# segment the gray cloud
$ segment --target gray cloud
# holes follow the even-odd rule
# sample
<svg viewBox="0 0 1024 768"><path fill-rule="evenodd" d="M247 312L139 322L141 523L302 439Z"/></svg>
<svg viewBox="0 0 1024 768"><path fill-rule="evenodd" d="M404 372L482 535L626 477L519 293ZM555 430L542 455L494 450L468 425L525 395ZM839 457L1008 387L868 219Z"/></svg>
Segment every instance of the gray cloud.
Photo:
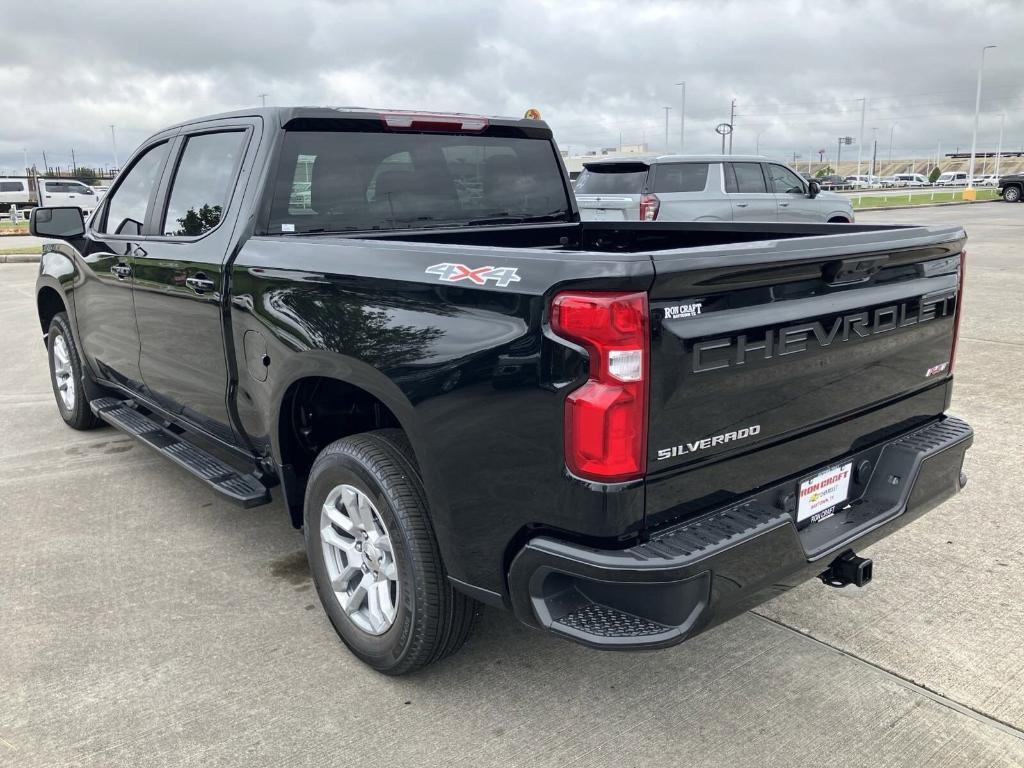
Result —
<svg viewBox="0 0 1024 768"><path fill-rule="evenodd" d="M539 107L562 145L581 150L647 139L655 150L664 148L664 106L670 106L670 149L678 147L679 80L687 80L687 151L711 151L718 145L712 126L728 117L730 99L737 98L736 151L753 151L759 134L761 151L783 157L834 147L836 135L859 135L860 97L868 97L867 140L877 127L881 152L887 151L890 128L895 124L895 155L924 157L941 140L944 149L970 147L978 50L987 43L1001 46L987 56L979 144L994 147L1001 113L1006 112L1006 147L1024 144L1024 70L1017 44L1024 36L1024 8L1016 2L775 2L625 3L528 0L512 3L457 2L279 2L258 4L236 0L177 0L173 3L91 0L37 4L18 28L0 27L0 170L21 168L23 147L38 165L44 149L51 163L69 164L72 147L80 162L111 163L109 124L117 125L120 160L148 134L187 117L257 105L260 92L273 104L351 104L520 115L529 105Z"/></svg>

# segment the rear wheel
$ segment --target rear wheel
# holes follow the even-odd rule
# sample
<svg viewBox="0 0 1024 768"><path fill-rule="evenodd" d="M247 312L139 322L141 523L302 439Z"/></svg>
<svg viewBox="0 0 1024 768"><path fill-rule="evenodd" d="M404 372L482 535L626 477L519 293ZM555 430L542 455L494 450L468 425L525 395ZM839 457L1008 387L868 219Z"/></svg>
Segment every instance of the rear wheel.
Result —
<svg viewBox="0 0 1024 768"><path fill-rule="evenodd" d="M54 316L50 324L47 337L49 364L52 386L59 411L65 422L73 428L81 430L91 429L97 426L100 422L91 411L84 365L77 349L66 312L61 312Z"/></svg>
<svg viewBox="0 0 1024 768"><path fill-rule="evenodd" d="M1017 186L1008 186L1004 188L1002 196L1006 202L1019 202L1021 199L1021 188Z"/></svg>
<svg viewBox="0 0 1024 768"><path fill-rule="evenodd" d="M304 505L304 532L308 558L321 603L340 638L359 659L385 674L398 675L416 671L460 649L474 628L479 606L474 600L456 591L448 580L430 522L426 500L419 473L404 436L399 430L381 430L340 439L322 450L311 471Z"/></svg>

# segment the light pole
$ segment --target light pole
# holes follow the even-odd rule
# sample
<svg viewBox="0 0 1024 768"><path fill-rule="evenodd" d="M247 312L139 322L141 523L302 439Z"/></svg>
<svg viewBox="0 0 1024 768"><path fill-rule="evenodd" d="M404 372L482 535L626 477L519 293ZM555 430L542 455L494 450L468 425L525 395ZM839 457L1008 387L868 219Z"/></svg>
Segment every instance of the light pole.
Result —
<svg viewBox="0 0 1024 768"><path fill-rule="evenodd" d="M893 149L894 131L897 124L896 122L893 122L890 128L890 135L888 157L888 161L890 173L892 173L892 161Z"/></svg>
<svg viewBox="0 0 1024 768"><path fill-rule="evenodd" d="M669 142L668 138L669 130L669 113L672 107L666 106L664 107L665 113L665 153L668 154L669 148Z"/></svg>
<svg viewBox="0 0 1024 768"><path fill-rule="evenodd" d="M977 82L976 97L976 105L974 119L974 126L972 140L972 145L968 177L968 188L973 189L977 138L979 119L980 105L984 60L986 50L996 48L995 44L982 47L980 57Z"/></svg>
<svg viewBox="0 0 1024 768"><path fill-rule="evenodd" d="M258 96L261 100L261 106L264 107L266 106L266 96L269 94L263 93L259 94L258 95Z"/></svg>
<svg viewBox="0 0 1024 768"><path fill-rule="evenodd" d="M681 87L680 118L680 153L683 153L684 149L685 108L686 94L686 81L675 84Z"/></svg>
<svg viewBox="0 0 1024 768"><path fill-rule="evenodd" d="M756 133L756 138L755 155L759 155L760 153L759 148L760 136L763 132L764 131L760 131Z"/></svg>
<svg viewBox="0 0 1024 768"><path fill-rule="evenodd" d="M866 97L861 99L862 107L860 127L860 134L858 142L857 176L861 176L862 152L864 141L864 133L866 109Z"/></svg>
<svg viewBox="0 0 1024 768"><path fill-rule="evenodd" d="M23 151L24 155L24 162L25 172L27 176L29 174L28 155L28 149L24 147Z"/></svg>
<svg viewBox="0 0 1024 768"><path fill-rule="evenodd" d="M111 124L110 126L111 133L113 154L114 166L115 169L119 169L119 165L116 146L115 125Z"/></svg>
<svg viewBox="0 0 1024 768"><path fill-rule="evenodd" d="M995 149L995 180L998 181L999 177L999 161L1002 160L1002 127L1007 121L1007 113L1002 113L1002 115L999 119L999 142Z"/></svg>

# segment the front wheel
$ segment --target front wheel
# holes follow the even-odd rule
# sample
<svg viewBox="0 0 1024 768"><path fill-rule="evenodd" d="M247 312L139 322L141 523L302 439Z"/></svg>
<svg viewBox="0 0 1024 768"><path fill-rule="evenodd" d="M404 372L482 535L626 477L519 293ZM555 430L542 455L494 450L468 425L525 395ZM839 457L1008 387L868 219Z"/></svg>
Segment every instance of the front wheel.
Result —
<svg viewBox="0 0 1024 768"><path fill-rule="evenodd" d="M381 430L344 438L327 446L316 459L310 474L304 505L304 532L308 560L320 600L339 637L358 658L384 674L398 675L416 671L458 650L470 636L480 606L473 600L455 590L448 581L431 525L426 498L415 460L401 430Z"/></svg>
<svg viewBox="0 0 1024 768"><path fill-rule="evenodd" d="M54 316L50 324L47 337L47 345L52 387L60 414L64 421L74 429L85 430L95 428L100 422L91 410L87 391L84 364L75 344L67 314L62 312Z"/></svg>
<svg viewBox="0 0 1024 768"><path fill-rule="evenodd" d="M1002 196L1006 202L1019 202L1021 199L1021 188L1016 186L1009 186L1004 188Z"/></svg>

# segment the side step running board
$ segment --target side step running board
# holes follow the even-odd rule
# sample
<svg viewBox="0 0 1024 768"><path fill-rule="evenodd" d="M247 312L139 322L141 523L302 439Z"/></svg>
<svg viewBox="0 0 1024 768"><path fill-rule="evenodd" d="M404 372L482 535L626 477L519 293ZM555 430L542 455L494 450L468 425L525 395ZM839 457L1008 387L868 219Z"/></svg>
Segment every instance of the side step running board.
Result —
<svg viewBox="0 0 1024 768"><path fill-rule="evenodd" d="M190 473L230 500L247 508L267 503L271 500L267 487L256 478L238 471L221 460L165 428L161 424L132 407L124 401L109 397L93 400L90 405L93 413L107 423L146 444Z"/></svg>

